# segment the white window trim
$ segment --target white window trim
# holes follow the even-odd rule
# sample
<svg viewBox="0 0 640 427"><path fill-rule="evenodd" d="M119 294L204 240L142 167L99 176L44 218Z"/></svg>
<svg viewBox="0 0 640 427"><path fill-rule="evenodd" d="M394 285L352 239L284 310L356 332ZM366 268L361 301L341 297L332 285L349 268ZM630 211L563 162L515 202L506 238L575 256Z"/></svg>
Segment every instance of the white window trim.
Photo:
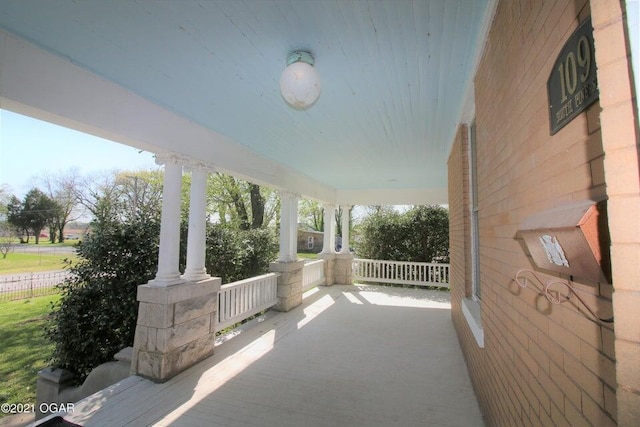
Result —
<svg viewBox="0 0 640 427"><path fill-rule="evenodd" d="M479 348L484 348L484 333L482 325L480 300L478 294L481 294L479 267L479 259L478 255L479 247L477 223L478 210L477 205L476 172L477 164L475 140L475 119L474 117L468 125L469 133L469 151L469 187L471 200L470 201L471 245L472 293L471 298L462 298L462 311L466 321L469 326Z"/></svg>
<svg viewBox="0 0 640 427"><path fill-rule="evenodd" d="M480 303L477 301L467 298L462 298L462 311L479 348L484 348L484 333L482 325Z"/></svg>

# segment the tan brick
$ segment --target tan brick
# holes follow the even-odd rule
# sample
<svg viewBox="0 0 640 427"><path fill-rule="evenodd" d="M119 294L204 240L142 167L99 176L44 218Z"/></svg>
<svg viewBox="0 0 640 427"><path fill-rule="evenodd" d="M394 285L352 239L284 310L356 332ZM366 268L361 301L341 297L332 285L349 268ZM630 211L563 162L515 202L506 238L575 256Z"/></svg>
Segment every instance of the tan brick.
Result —
<svg viewBox="0 0 640 427"><path fill-rule="evenodd" d="M563 352L562 347L558 343L554 341L548 336L543 334L539 334L537 338L537 342L545 353L550 357L548 358L558 366L562 366L563 362Z"/></svg>
<svg viewBox="0 0 640 427"><path fill-rule="evenodd" d="M564 410L561 411L559 408L552 404L551 417L554 426L563 427L561 426L567 427L571 427L571 424L568 422L563 413Z"/></svg>
<svg viewBox="0 0 640 427"><path fill-rule="evenodd" d="M630 342L620 339L616 341L617 371L619 384L625 388L640 391L640 343L636 342Z"/></svg>
<svg viewBox="0 0 640 427"><path fill-rule="evenodd" d="M601 157L590 162L591 172L592 185L594 186L601 185L606 183L605 179L604 166L604 159L605 158Z"/></svg>
<svg viewBox="0 0 640 427"><path fill-rule="evenodd" d="M616 393L617 399L617 420L619 426L637 426L638 422L640 419L640 394L622 389L619 388Z"/></svg>
<svg viewBox="0 0 640 427"><path fill-rule="evenodd" d="M549 372L549 366L550 360L548 355L544 351L537 343L535 340L529 339L528 350L531 357L537 364L541 369L543 371L547 373Z"/></svg>
<svg viewBox="0 0 640 427"><path fill-rule="evenodd" d="M586 427L588 426L591 427L592 425L585 417L580 411L579 409L574 406L569 402L565 402L565 416L570 424L575 427L579 426Z"/></svg>
<svg viewBox="0 0 640 427"><path fill-rule="evenodd" d="M608 107L616 105L626 101L631 101L633 97L628 72L628 63L626 57L611 63L598 67L598 83L600 95L600 103L604 113ZM606 139L606 127L602 121L605 132ZM596 51L596 60L598 55Z"/></svg>
<svg viewBox="0 0 640 427"><path fill-rule="evenodd" d="M587 110L588 133L591 134L599 130L601 126L600 121L600 116L601 108L599 102L596 102L590 106Z"/></svg>
<svg viewBox="0 0 640 427"><path fill-rule="evenodd" d="M605 327L601 327L602 343L602 350L605 355L614 360L615 360L615 334L612 330Z"/></svg>
<svg viewBox="0 0 640 427"><path fill-rule="evenodd" d="M565 358L564 369L567 374L580 388L594 399L600 405L604 406L604 396L603 385L599 377L586 368L580 361L565 353Z"/></svg>
<svg viewBox="0 0 640 427"><path fill-rule="evenodd" d="M640 321L638 321L638 307L640 307L640 292L636 292L620 290L615 292L613 301L614 305L616 332L616 339L621 339L633 342L640 342Z"/></svg>
<svg viewBox="0 0 640 427"><path fill-rule="evenodd" d="M599 324L587 318L585 314L576 312L568 308L563 311L563 326L569 331L588 343L593 347L600 349L601 347L601 333ZM585 299L584 295L581 295L581 298Z"/></svg>
<svg viewBox="0 0 640 427"><path fill-rule="evenodd" d="M611 24L612 22L616 22L620 20L622 16L622 12L620 2L613 0L599 0L594 2L590 2L592 18L592 24L594 28L594 33L597 34L601 27Z"/></svg>
<svg viewBox="0 0 640 427"><path fill-rule="evenodd" d="M581 358L580 357L580 338L576 335L564 328L559 327L557 328L551 328L549 332L550 338L563 348L566 351L577 359Z"/></svg>
<svg viewBox="0 0 640 427"><path fill-rule="evenodd" d="M640 194L640 184L639 180L629 179L629 175L635 172L637 177L638 171L638 159L637 157L638 147L628 146L619 149L607 151L605 162L606 168L607 185L612 186L620 194Z"/></svg>
<svg viewBox="0 0 640 427"><path fill-rule="evenodd" d="M545 391L545 392L549 397L552 402L562 402L564 398L564 394L562 390L558 386L550 376L543 372L539 372L537 379L539 381L540 385ZM549 410L546 412L550 414Z"/></svg>
<svg viewBox="0 0 640 427"><path fill-rule="evenodd" d="M601 111L600 116L601 125L607 129L603 132L607 137L601 141L606 151L608 151L622 148L633 147L636 145L636 130L634 124L635 108L632 102L626 102L621 104L607 107L606 110Z"/></svg>
<svg viewBox="0 0 640 427"><path fill-rule="evenodd" d="M605 410L614 420L614 422L617 418L617 400L615 390L605 386L604 389L605 406Z"/></svg>
<svg viewBox="0 0 640 427"><path fill-rule="evenodd" d="M600 67L620 59L628 56L625 39L625 32L624 25L622 20L618 20L604 27L597 29L594 33L594 44L597 50L597 61L598 67Z"/></svg>
<svg viewBox="0 0 640 427"><path fill-rule="evenodd" d="M551 407L551 398L549 395L547 390L539 383L537 378L540 374L532 375L531 373L528 384L540 404L540 406L546 413L550 413ZM535 410L535 414L539 415L540 410Z"/></svg>
<svg viewBox="0 0 640 427"><path fill-rule="evenodd" d="M616 388L616 367L614 361L605 356L595 348L591 346L584 341L581 341L581 361L590 371L601 379L612 388Z"/></svg>
<svg viewBox="0 0 640 427"><path fill-rule="evenodd" d="M624 280L616 281L615 290L640 291L640 268L634 268L634 266L640 266L640 243L632 243L630 244L616 244L611 247L611 256L616 262L616 270L617 276L623 275Z"/></svg>
<svg viewBox="0 0 640 427"><path fill-rule="evenodd" d="M581 392L579 388L576 383L572 380L561 370L553 364L551 363L550 376L563 393L567 399L577 406L581 406Z"/></svg>
<svg viewBox="0 0 640 427"><path fill-rule="evenodd" d="M636 197L612 197L608 203L608 215L611 240L614 244L619 243L628 243L632 244L640 242L640 221L634 221L634 219L640 218L640 198ZM627 269L638 267L634 265L624 266L619 266L614 264L614 283L617 283L615 274L622 268Z"/></svg>
<svg viewBox="0 0 640 427"><path fill-rule="evenodd" d="M528 349L522 348L519 354L522 361L528 370L536 377L540 368L538 364L534 358L529 353Z"/></svg>
<svg viewBox="0 0 640 427"><path fill-rule="evenodd" d="M589 419L592 424L601 427L615 427L616 425L615 421L607 414L604 411L587 393L583 393L582 400L582 406L584 415Z"/></svg>
<svg viewBox="0 0 640 427"><path fill-rule="evenodd" d="M539 421L538 425L545 427L550 427L554 426L554 422L551 418L550 414L548 414L543 411L541 411L539 415Z"/></svg>

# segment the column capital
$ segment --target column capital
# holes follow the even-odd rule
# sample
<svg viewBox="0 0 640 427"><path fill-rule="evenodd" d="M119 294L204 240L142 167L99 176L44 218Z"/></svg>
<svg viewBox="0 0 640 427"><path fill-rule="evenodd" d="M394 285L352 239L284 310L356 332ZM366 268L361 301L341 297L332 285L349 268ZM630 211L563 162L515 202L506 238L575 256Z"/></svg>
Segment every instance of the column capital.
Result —
<svg viewBox="0 0 640 427"><path fill-rule="evenodd" d="M201 171L209 173L213 173L217 171L214 166L200 162L196 160L191 159L184 163L185 169L188 172Z"/></svg>
<svg viewBox="0 0 640 427"><path fill-rule="evenodd" d="M349 210L354 206L350 205L340 205L341 208L345 210Z"/></svg>
<svg viewBox="0 0 640 427"><path fill-rule="evenodd" d="M297 193L286 190L278 190L279 195L282 197L295 198L300 199L301 197L301 195Z"/></svg>
<svg viewBox="0 0 640 427"><path fill-rule="evenodd" d="M336 207L336 205L331 203L323 203L322 206L325 209L335 209Z"/></svg>
<svg viewBox="0 0 640 427"><path fill-rule="evenodd" d="M165 165L183 165L187 162L184 157L174 154L156 154L155 159L155 163L160 166Z"/></svg>

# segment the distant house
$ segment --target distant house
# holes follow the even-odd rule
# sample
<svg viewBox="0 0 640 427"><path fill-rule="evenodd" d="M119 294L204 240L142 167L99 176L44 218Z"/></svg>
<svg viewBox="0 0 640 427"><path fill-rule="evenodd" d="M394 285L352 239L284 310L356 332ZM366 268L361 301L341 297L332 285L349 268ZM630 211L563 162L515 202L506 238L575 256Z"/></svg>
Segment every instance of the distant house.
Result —
<svg viewBox="0 0 640 427"><path fill-rule="evenodd" d="M324 232L315 230L313 227L303 223L298 223L297 242L297 252L305 252L318 253L322 251L323 247L323 240Z"/></svg>

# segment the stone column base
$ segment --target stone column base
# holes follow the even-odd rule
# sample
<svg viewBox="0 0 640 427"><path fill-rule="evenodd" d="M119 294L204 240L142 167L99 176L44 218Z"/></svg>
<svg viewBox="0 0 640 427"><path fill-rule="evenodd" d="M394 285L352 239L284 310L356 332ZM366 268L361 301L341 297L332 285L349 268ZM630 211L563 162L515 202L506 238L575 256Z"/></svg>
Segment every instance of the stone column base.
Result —
<svg viewBox="0 0 640 427"><path fill-rule="evenodd" d="M270 272L280 273L277 284L277 292L278 302L274 309L285 312L289 311L302 303L302 285L304 260L289 262L274 262L270 263Z"/></svg>
<svg viewBox="0 0 640 427"><path fill-rule="evenodd" d="M135 335L132 365L132 373L158 382L164 382L193 365L213 354L215 339L215 317L217 313L217 300L221 282L221 278L212 278L197 282L188 282L178 285L163 287L144 285L138 286L139 311Z"/></svg>
<svg viewBox="0 0 640 427"><path fill-rule="evenodd" d="M41 411L46 407L42 403L48 404L51 403L61 403L60 394L63 390L71 386L74 376L70 371L59 368L48 367L38 372L36 395L36 412L35 417L37 421L50 413Z"/></svg>
<svg viewBox="0 0 640 427"><path fill-rule="evenodd" d="M317 258L325 260L324 266L325 280L325 286L331 286L336 283L335 276L335 261L337 254L329 253L319 253Z"/></svg>
<svg viewBox="0 0 640 427"><path fill-rule="evenodd" d="M344 254L338 254L336 255L334 271L335 276L334 276L336 284L347 285L353 285L353 266L354 254L350 253L346 253Z"/></svg>

